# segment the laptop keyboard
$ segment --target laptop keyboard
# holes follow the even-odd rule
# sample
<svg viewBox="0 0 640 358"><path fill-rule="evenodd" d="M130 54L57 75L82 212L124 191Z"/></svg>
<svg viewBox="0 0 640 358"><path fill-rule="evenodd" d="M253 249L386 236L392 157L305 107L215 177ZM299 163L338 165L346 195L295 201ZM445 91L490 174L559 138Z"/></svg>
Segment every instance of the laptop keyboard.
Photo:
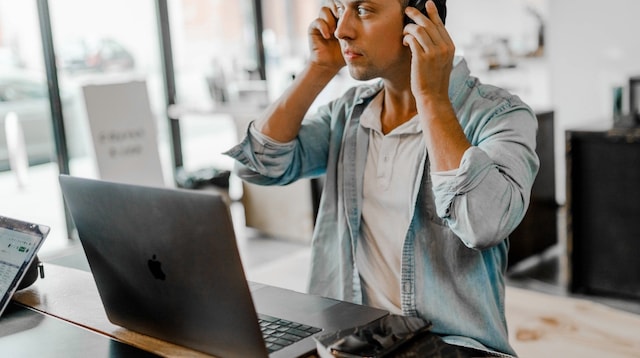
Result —
<svg viewBox="0 0 640 358"><path fill-rule="evenodd" d="M261 314L259 316L259 322L269 354L321 331L320 328L310 326Z"/></svg>

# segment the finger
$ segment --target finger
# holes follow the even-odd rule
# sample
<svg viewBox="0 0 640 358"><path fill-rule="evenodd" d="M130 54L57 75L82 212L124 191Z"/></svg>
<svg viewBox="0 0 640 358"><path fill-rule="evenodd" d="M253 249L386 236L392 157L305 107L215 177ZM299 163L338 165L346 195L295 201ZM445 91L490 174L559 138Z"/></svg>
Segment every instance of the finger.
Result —
<svg viewBox="0 0 640 358"><path fill-rule="evenodd" d="M448 32L444 26L437 26L424 16L425 21L425 25L417 24L408 24L405 28L405 33L411 33L425 49L435 46L452 46L453 42L450 37Z"/></svg>
<svg viewBox="0 0 640 358"><path fill-rule="evenodd" d="M451 43L452 41L448 32L445 27L443 22L439 15L437 7L433 1L429 0L426 5L426 7L429 18L434 25L441 37L445 43Z"/></svg>
<svg viewBox="0 0 640 358"><path fill-rule="evenodd" d="M432 0L429 0L426 5L427 16L415 8L410 6L405 9L405 14L412 19L415 24L422 26L428 29L437 29L438 32L442 34L446 32L445 26L438 14L438 10L435 4Z"/></svg>
<svg viewBox="0 0 640 358"><path fill-rule="evenodd" d="M319 17L324 20L329 25L332 30L336 30L335 29L337 25L337 18L334 13L334 9L324 6L326 7L322 7L320 13Z"/></svg>
<svg viewBox="0 0 640 358"><path fill-rule="evenodd" d="M324 39L329 40L333 38L333 35L337 25L336 20L332 15L330 9L326 8L322 8L320 15L310 24L309 28L309 32L312 33L316 31L320 33L320 34Z"/></svg>
<svg viewBox="0 0 640 358"><path fill-rule="evenodd" d="M338 14L336 5L335 1L331 0L328 0L324 1L324 7L328 7L331 11L333 16L336 18L338 17Z"/></svg>
<svg viewBox="0 0 640 358"><path fill-rule="evenodd" d="M426 4L426 8L429 20L438 26L444 26L444 25L439 15L437 7L434 2L435 1L429 0Z"/></svg>
<svg viewBox="0 0 640 358"><path fill-rule="evenodd" d="M419 36L419 29L421 28L425 29L427 34L430 36L435 36L440 37L439 32L434 24L430 19L417 9L413 7L406 7L405 14L412 19L414 23L412 25L411 23L405 26L405 30L408 30L414 34L414 35ZM437 41L437 38L432 39Z"/></svg>
<svg viewBox="0 0 640 358"><path fill-rule="evenodd" d="M437 41L434 40L431 34L426 27L415 24L410 24L405 27L404 34L413 37L414 41L426 50L431 47L435 46ZM435 35L438 36L440 35L434 30L432 30Z"/></svg>
<svg viewBox="0 0 640 358"><path fill-rule="evenodd" d="M405 10L405 14L416 24L420 25L421 26L425 26L427 21L429 20L424 14L414 7L410 6L407 6Z"/></svg>
<svg viewBox="0 0 640 358"><path fill-rule="evenodd" d="M417 55L423 52L424 52L424 48L418 41L415 36L414 36L410 34L406 34L403 38L403 43L404 45L409 47L412 53L412 54Z"/></svg>
<svg viewBox="0 0 640 358"><path fill-rule="evenodd" d="M309 30L308 31L309 35L317 36L319 34L322 38L327 39L329 39L331 35L330 31L327 24L322 20L318 18L313 21L312 22L309 26Z"/></svg>

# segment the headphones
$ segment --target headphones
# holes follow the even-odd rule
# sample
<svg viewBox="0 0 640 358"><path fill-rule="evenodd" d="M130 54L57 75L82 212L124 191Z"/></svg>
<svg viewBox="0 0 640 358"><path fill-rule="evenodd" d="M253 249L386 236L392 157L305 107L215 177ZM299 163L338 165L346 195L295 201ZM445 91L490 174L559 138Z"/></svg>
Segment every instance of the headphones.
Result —
<svg viewBox="0 0 640 358"><path fill-rule="evenodd" d="M408 2L408 7L413 7L417 9L426 16L428 16L426 9L426 4L428 0L412 0ZM433 0L438 10L439 15L444 25L446 17L446 0ZM409 17L405 15L405 25L414 22Z"/></svg>

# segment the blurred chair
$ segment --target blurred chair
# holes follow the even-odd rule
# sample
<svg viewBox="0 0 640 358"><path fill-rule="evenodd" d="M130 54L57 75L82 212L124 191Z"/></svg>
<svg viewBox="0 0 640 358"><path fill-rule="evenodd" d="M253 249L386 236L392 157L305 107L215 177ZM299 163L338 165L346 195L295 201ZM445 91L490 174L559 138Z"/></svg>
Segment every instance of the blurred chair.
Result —
<svg viewBox="0 0 640 358"><path fill-rule="evenodd" d="M285 186L261 186L244 182L242 202L245 209L246 225L274 237L293 241L309 243L312 237L315 221L316 206L314 199L312 182L308 179L303 179ZM234 115L235 120L238 130L238 140L243 139L249 124L256 116Z"/></svg>
<svg viewBox="0 0 640 358"><path fill-rule="evenodd" d="M241 184L242 192L239 196L245 212L245 225L255 229L261 233L271 237L288 240L307 243L311 241L317 208L316 200L319 200L319 192L315 195L314 190L321 190L321 185L316 188L309 179L303 179L286 186L262 186L248 183L243 181ZM240 141L244 136L250 122L258 117L264 109L264 105L244 102L240 104L218 104L214 106L205 108L190 108L178 105L171 106L168 111L170 118L187 122L189 117L194 115L208 118L213 121L230 116L236 131L234 141ZM237 177L231 175L232 184ZM230 168L217 168L229 171ZM236 199L235 195L231 193L232 198ZM215 170L207 172L215 174ZM229 148L235 143L229 143Z"/></svg>

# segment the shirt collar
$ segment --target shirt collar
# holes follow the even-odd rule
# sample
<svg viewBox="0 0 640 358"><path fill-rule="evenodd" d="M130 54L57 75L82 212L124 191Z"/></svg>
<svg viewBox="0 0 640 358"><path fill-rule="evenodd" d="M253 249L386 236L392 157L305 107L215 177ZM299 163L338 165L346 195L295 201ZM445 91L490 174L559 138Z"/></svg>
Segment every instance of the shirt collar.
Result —
<svg viewBox="0 0 640 358"><path fill-rule="evenodd" d="M382 103L384 95L384 91L379 91L364 110L360 118L360 126L382 133L381 122ZM412 119L395 128L389 135L408 134L422 133L422 128L420 125L419 118L416 114Z"/></svg>

